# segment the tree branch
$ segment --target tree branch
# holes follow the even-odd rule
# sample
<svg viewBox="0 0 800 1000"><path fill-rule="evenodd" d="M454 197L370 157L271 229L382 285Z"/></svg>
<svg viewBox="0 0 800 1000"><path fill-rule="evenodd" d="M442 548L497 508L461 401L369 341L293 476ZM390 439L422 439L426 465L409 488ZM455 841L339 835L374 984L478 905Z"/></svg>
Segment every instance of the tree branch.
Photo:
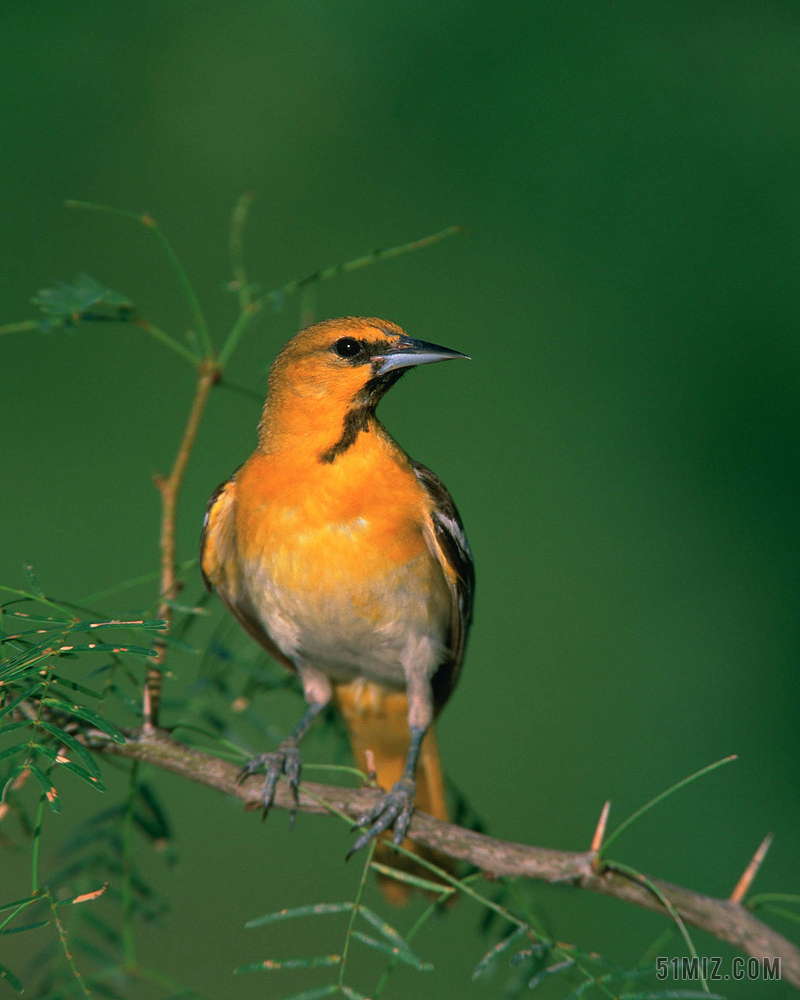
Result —
<svg viewBox="0 0 800 1000"><path fill-rule="evenodd" d="M524 877L549 882L561 882L610 896L667 915L664 906L644 883L613 869L613 863L597 866L595 852L569 852L506 842L415 812L407 835L413 842L474 865L490 876ZM717 899L647 876L685 921L757 958L780 957L782 978L800 989L800 949L756 918L738 902ZM92 743L108 753L148 763L179 776L241 799L247 808L260 809L262 779L255 775L238 784L238 768L198 749L179 743L162 730L145 736L133 734L125 745L113 744L97 731L92 733ZM276 789L274 808L320 814L331 814L309 795L313 795L354 819L374 804L380 792L371 788L348 789L306 782L301 786L299 805L295 803L287 786L281 782Z"/></svg>

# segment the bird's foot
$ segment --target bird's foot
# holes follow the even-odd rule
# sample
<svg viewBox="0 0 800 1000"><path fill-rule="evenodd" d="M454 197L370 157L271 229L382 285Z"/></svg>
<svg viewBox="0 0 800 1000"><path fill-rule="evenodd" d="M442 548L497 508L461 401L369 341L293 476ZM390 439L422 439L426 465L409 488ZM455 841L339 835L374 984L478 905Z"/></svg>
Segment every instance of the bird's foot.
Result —
<svg viewBox="0 0 800 1000"><path fill-rule="evenodd" d="M389 828L393 827L392 843L398 847L404 839L412 817L417 782L410 778L403 777L395 783L391 790L382 797L372 809L362 815L357 821L356 827L370 827L360 835L347 855L347 859L357 851L363 848L373 839Z"/></svg>
<svg viewBox="0 0 800 1000"><path fill-rule="evenodd" d="M301 760L296 738L287 737L274 752L262 752L250 759L239 774L239 782L263 769L266 775L261 798L263 810L262 818L265 818L274 800L275 790L280 777L283 773L296 803L299 802L298 792L301 764Z"/></svg>

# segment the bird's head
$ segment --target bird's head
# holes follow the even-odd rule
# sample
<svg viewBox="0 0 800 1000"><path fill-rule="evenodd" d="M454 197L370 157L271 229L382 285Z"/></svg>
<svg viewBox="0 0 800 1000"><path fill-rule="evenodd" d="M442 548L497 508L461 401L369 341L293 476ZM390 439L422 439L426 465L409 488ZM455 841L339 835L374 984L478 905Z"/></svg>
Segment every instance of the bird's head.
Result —
<svg viewBox="0 0 800 1000"><path fill-rule="evenodd" d="M458 352L407 336L399 326L380 319L344 317L320 322L296 334L285 346L277 357L270 374L270 390L289 388L300 395L341 401L349 406L362 396L369 397L374 406L385 392L410 368L421 364L466 357Z"/></svg>
<svg viewBox="0 0 800 1000"><path fill-rule="evenodd" d="M302 419L309 430L323 420L336 428L348 421L352 428L371 417L381 397L407 370L418 365L465 357L461 353L407 336L399 326L380 319L345 317L320 322L296 334L281 350L270 371L268 398L262 423L262 437L268 426L277 431L278 424L297 426Z"/></svg>

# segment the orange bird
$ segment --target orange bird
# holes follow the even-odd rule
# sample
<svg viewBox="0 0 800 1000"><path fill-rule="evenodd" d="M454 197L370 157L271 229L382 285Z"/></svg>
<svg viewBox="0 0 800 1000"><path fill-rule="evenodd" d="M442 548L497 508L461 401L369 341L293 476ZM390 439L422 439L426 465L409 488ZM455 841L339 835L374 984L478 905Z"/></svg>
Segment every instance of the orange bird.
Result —
<svg viewBox="0 0 800 1000"><path fill-rule="evenodd" d="M415 806L439 818L448 819L433 722L452 691L459 674L471 620L474 576L471 554L458 512L446 488L432 471L410 459L374 414L381 397L410 367L467 356L408 336L396 325L379 319L349 317L323 321L300 332L287 343L273 364L255 452L212 496L208 505L201 543L201 566L207 586L214 589L245 631L274 657L300 676L308 708L298 725L275 751L257 754L244 768L243 776L264 769L263 810L270 809L279 777L284 775L296 798L300 775L299 742L317 715L333 700L344 719L358 766L366 770L366 750L373 751L377 781L387 792L357 823L364 828L350 854L390 827L394 844L402 843Z"/></svg>

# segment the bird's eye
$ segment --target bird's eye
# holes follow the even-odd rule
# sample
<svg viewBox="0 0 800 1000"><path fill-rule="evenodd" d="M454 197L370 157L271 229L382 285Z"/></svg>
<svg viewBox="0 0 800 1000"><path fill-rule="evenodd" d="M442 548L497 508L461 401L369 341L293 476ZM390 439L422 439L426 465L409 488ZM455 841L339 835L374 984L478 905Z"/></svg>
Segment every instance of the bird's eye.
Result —
<svg viewBox="0 0 800 1000"><path fill-rule="evenodd" d="M363 349L362 345L358 340L348 337L338 339L333 346L335 351L341 358L348 359L354 358L361 354Z"/></svg>

